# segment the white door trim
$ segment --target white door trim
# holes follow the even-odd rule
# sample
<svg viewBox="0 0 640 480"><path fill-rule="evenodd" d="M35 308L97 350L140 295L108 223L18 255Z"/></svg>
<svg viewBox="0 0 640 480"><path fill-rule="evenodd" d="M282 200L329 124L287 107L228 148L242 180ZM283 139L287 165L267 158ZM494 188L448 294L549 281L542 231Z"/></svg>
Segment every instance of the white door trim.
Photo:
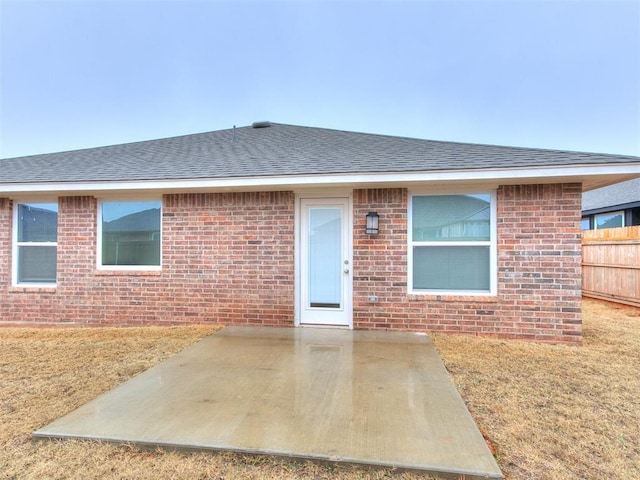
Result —
<svg viewBox="0 0 640 480"><path fill-rule="evenodd" d="M295 326L306 326L301 322L302 314L302 303L304 299L301 278L302 272L301 245L302 237L301 233L302 223L302 200L325 200L338 199L346 201L346 216L345 223L347 230L343 236L345 244L346 258L348 264L344 266L350 271L344 277L344 311L349 323L336 327L353 329L353 216L352 212L353 208L352 192L335 192L302 193L296 194L295 203L295 246L294 265L295 271L294 278L295 283L294 294L295 306L294 310L295 320ZM308 326L323 326L311 324Z"/></svg>

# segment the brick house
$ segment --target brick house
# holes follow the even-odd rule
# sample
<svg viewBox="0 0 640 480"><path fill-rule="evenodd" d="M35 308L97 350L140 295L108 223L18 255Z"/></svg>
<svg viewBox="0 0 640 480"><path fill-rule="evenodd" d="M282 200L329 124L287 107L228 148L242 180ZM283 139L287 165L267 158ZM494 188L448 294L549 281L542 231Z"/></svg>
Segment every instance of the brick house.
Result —
<svg viewBox="0 0 640 480"><path fill-rule="evenodd" d="M430 141L261 122L247 127L115 146L0 160L0 321L6 324L165 325L208 322L228 324L295 326L334 326L347 328L455 332L554 342L578 343L581 339L581 192L640 176L640 158L633 157Z"/></svg>
<svg viewBox="0 0 640 480"><path fill-rule="evenodd" d="M587 230L624 227L640 225L640 178L585 192L582 199L582 229Z"/></svg>

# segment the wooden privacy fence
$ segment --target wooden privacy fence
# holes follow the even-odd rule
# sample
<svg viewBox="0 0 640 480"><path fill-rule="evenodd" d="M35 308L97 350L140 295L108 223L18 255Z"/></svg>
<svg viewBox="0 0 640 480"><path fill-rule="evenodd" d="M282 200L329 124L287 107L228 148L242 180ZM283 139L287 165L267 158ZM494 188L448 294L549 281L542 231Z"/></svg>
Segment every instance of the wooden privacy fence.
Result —
<svg viewBox="0 0 640 480"><path fill-rule="evenodd" d="M582 239L583 256L582 261L582 285L583 295L636 306L640 306L640 226L584 231Z"/></svg>

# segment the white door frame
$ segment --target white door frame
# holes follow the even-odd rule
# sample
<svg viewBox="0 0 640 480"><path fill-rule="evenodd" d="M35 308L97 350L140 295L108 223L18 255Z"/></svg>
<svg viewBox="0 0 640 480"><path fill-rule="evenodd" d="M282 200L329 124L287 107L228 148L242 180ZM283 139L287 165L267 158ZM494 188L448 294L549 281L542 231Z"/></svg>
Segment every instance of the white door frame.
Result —
<svg viewBox="0 0 640 480"><path fill-rule="evenodd" d="M302 247L301 243L302 239L301 231L302 225L302 200L316 200L329 201L333 199L339 199L346 202L346 216L344 224L348 227L343 238L347 264L343 265L349 272L344 274L344 300L343 311L348 320L347 324L334 326L340 328L353 328L353 213L352 192L338 191L339 192L325 191L314 193L302 193L296 194L295 205L295 253L294 257L295 281L294 297L295 301L295 326L325 326L329 327L335 325L309 324L302 323L302 303L306 297L303 295L301 278L303 261L301 257Z"/></svg>

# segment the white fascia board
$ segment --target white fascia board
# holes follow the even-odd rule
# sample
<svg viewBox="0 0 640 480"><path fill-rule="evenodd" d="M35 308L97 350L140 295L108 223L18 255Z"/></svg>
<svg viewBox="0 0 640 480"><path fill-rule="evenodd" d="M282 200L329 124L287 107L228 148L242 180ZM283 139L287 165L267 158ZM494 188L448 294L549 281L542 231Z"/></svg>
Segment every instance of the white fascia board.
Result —
<svg viewBox="0 0 640 480"><path fill-rule="evenodd" d="M600 182L614 183L640 176L640 162L635 163L525 168L460 170L417 172L365 173L351 174L332 174L250 177L241 177L213 179L152 180L118 181L32 183L18 184L14 183L0 184L0 195L16 196L52 194L65 194L100 193L106 195L124 193L165 193L195 191L203 192L214 191L269 190L279 189L288 190L330 186L337 187L378 188L382 186L405 186L434 183L453 183L471 185L495 185L529 183L581 182L601 177Z"/></svg>

